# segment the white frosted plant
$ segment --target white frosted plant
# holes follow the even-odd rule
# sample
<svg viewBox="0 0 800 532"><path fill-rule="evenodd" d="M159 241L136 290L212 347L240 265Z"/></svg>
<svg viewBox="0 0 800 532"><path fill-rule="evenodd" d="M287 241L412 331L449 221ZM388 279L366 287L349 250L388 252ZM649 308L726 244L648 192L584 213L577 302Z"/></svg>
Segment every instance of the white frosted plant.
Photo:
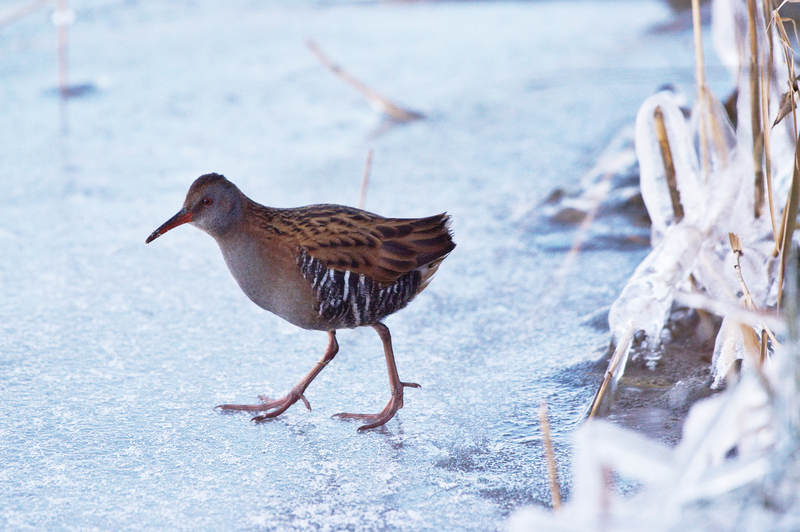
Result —
<svg viewBox="0 0 800 532"><path fill-rule="evenodd" d="M684 425L682 442L673 449L630 430L599 420L589 420L573 434L573 489L569 502L556 511L534 508L524 509L513 515L508 527L511 532L603 530L607 532L642 531L656 532L678 530L685 532L711 530L722 532L775 530L787 532L800 529L800 471L798 429L798 345L793 342L792 347L776 354L776 362L767 372L745 371L740 381L724 392L694 404ZM634 496L623 495L619 485L634 486Z"/></svg>
<svg viewBox="0 0 800 532"><path fill-rule="evenodd" d="M700 91L689 117L685 116L675 93L663 91L647 99L640 108L636 123L636 151L639 162L642 195L652 222L652 251L636 270L609 312L609 322L613 340L618 343L632 326L635 334L626 352L641 353L653 368L660 355L664 330L677 292L702 291L712 299L733 305L738 303L741 288L733 266L733 257L728 240L729 232L739 235L742 241L741 268L755 308L762 310L775 304L777 291L777 260L773 255L774 244L773 225L767 204L755 217L755 178L751 121L749 50L746 40L747 28L741 31L742 20L747 21L746 3L738 0L715 0L714 40L724 62L731 68L739 89L737 104L739 126L735 132L720 102L706 91ZM770 131L772 189L777 221L788 194L794 163L794 135L788 118ZM715 349L713 373L715 386L719 384L735 360L743 357L742 333L731 323L724 323ZM780 53L776 52L770 80L770 125L777 113L781 94L788 86L787 68ZM666 134L671 165L667 160L657 132L660 126ZM763 15L758 15L759 43L765 40ZM624 363L619 366L617 380L624 369ZM674 186L668 185L671 172ZM774 43L778 43L778 36L773 32Z"/></svg>
<svg viewBox="0 0 800 532"><path fill-rule="evenodd" d="M540 508L527 508L514 513L508 525L510 532L536 532L602 530L606 532L671 531L760 532L765 531L792 532L800 529L800 326L798 321L797 270L793 267L788 276L786 322L789 342L777 348L771 364L743 369L741 378L721 393L696 403L685 420L682 440L674 449L635 432L601 420L589 420L573 433L572 493L568 503L553 511Z"/></svg>
<svg viewBox="0 0 800 532"><path fill-rule="evenodd" d="M756 312L776 305L779 281L773 224L766 203L756 216L755 173L750 88L747 0L714 0L714 41L738 82L738 127L735 133L720 104L703 90L688 118L669 91L654 95L643 103L636 122L636 150L640 165L642 194L652 221L652 251L640 265L612 307L609 318L613 338L628 351L640 352L655 362L673 301L684 292L703 293L702 300L717 303L724 320L716 341L711 375L718 386L736 359L743 359L740 379L731 379L726 390L693 405L684 424L681 442L674 449L602 420L590 419L574 432L572 486L569 502L552 512L541 508L523 509L512 516L508 528L513 532L603 530L609 532L636 531L800 531L800 326L797 309L797 259L791 259L784 299L786 310L782 319L768 319ZM790 117L770 129L769 144L775 224L780 224L781 209L786 205L795 164L795 135ZM769 88L769 112L765 123L771 126L789 81L776 33L772 34L776 47ZM785 334L783 345L773 341L774 354L765 360L758 360L758 336L763 322L769 321L776 334ZM766 43L764 15L759 12L757 43ZM668 139L671 157L665 157L659 127ZM616 379L620 379L625 361L616 366ZM748 321L734 309L750 310Z"/></svg>

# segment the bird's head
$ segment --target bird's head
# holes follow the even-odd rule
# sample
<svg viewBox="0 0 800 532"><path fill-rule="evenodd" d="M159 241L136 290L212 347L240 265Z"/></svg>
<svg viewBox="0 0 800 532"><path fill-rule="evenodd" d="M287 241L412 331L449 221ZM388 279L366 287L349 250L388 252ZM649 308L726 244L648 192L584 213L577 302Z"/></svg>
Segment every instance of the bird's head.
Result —
<svg viewBox="0 0 800 532"><path fill-rule="evenodd" d="M237 187L220 174L212 173L197 178L188 191L183 207L180 211L157 229L146 239L147 244L166 232L182 224L190 223L207 233L215 237L220 237L230 230L241 218L243 195Z"/></svg>

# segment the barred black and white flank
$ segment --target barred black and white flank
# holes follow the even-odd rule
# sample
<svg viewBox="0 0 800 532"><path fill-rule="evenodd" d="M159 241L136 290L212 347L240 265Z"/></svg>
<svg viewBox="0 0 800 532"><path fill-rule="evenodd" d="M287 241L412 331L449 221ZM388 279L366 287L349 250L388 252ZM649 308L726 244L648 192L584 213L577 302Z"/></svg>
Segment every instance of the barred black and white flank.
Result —
<svg viewBox="0 0 800 532"><path fill-rule="evenodd" d="M299 261L302 274L311 283L319 305L318 311L319 316L332 324L336 324L335 328L352 328L376 323L385 317L403 308L419 293L423 275L419 269L405 274L392 283L382 285L363 274L357 274L351 271L326 268L322 262L302 252Z"/></svg>
<svg viewBox="0 0 800 532"><path fill-rule="evenodd" d="M449 216L442 214L419 219L391 219L343 206L317 205L291 210L291 217L286 219L286 224L298 237L297 265L303 278L310 284L314 300L313 307L319 321L331 330L372 325L404 307L427 286L442 261L455 246L449 228ZM280 216L289 211L273 211Z"/></svg>

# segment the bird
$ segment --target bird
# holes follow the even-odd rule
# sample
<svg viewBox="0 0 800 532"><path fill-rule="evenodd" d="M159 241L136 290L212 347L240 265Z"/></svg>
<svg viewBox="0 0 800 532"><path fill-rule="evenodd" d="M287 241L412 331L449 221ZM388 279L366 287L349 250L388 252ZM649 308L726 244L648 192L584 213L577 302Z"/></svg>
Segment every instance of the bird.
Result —
<svg viewBox="0 0 800 532"><path fill-rule="evenodd" d="M279 416L299 400L311 409L305 394L307 387L339 351L336 330L370 326L377 332L383 344L391 395L384 409L376 414L339 413L332 417L364 421L358 432L379 427L393 418L403 404L403 390L407 387L420 388L419 384L401 381L398 375L389 328L383 323L384 318L403 308L430 283L441 263L456 246L450 226L451 218L447 213L421 218L387 218L360 209L334 204L322 204L293 208L271 208L251 200L233 183L221 174L211 173L198 177L189 188L182 209L147 237L146 244L182 224L190 224L212 236L219 246L228 269L246 296L258 306L301 328L328 332L328 344L321 359L283 398L273 400L261 394L259 404L222 404L214 408L224 411L264 412L251 419L260 422Z"/></svg>

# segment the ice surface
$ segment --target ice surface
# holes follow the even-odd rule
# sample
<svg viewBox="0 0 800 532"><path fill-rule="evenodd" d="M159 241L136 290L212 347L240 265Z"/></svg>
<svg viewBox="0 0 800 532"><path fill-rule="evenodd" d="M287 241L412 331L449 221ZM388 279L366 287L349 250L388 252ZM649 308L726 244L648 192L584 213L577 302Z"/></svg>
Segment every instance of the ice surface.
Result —
<svg viewBox="0 0 800 532"><path fill-rule="evenodd" d="M548 400L561 471L569 466L567 433L594 391L581 368L605 346L608 334L581 323L581 317L610 304L644 254L600 249L578 255L553 305L540 303L565 256L544 251L509 219L517 203L543 199L554 186L575 185L620 127L632 123L639 105L665 81L690 87L693 75L690 27L664 32L673 15L658 2L605 2L369 4L250 2L130 2L72 1L78 19L70 28L70 82L95 88L61 108L56 95L55 32L46 8L0 30L0 174L3 186L0 230L0 528L12 530L73 529L278 529L497 530L514 507L550 501L536 413L540 402ZM192 179L209 171L223 172L255 200L280 207L322 202L355 203L367 148L375 149L366 208L391 216L421 216L448 210L458 246L424 294L390 320L401 377L424 386L407 392L405 408L381 430L357 435L355 424L329 419L337 411L376 411L387 401L388 387L380 344L372 330L341 331L339 354L306 392L314 411L295 406L274 422L254 426L246 415L221 415L212 406L284 393L319 359L326 335L298 330L250 304L230 276L212 238L186 226L145 247L144 238L177 210ZM400 128L384 123L353 90L323 68L303 44L308 37L373 88L430 117ZM725 70L709 61L720 93L730 89Z"/></svg>

